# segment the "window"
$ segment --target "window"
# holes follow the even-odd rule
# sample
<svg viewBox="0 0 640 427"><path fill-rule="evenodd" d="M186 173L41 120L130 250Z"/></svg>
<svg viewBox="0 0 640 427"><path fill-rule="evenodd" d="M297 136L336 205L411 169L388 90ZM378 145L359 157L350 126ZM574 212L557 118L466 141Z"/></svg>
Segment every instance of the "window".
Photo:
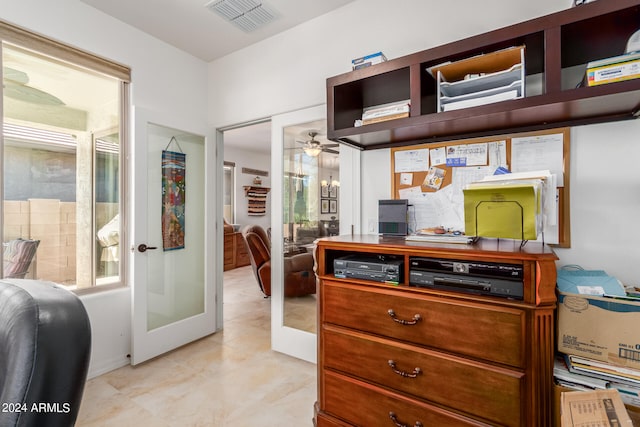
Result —
<svg viewBox="0 0 640 427"><path fill-rule="evenodd" d="M224 175L223 183L224 189L224 211L223 215L227 222L231 224L235 223L235 205L234 201L235 195L235 163L226 161L224 161L224 167L223 165Z"/></svg>
<svg viewBox="0 0 640 427"><path fill-rule="evenodd" d="M0 35L2 39L3 110L2 125L2 224L3 260L2 277L20 277L53 281L74 290L95 289L124 284L124 263L119 250L126 244L123 233L125 207L123 190L126 102L128 70L94 56L48 40L0 22ZM45 48L49 55L39 53L37 48Z"/></svg>

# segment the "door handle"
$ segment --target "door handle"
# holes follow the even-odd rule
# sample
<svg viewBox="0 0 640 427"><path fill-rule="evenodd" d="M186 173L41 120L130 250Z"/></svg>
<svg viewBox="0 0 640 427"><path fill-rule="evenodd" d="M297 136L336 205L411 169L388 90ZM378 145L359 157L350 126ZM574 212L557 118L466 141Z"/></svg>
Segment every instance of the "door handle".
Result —
<svg viewBox="0 0 640 427"><path fill-rule="evenodd" d="M154 250L158 248L153 246L148 246L145 244L140 244L137 249L138 249L139 252L143 253L147 251L148 250Z"/></svg>

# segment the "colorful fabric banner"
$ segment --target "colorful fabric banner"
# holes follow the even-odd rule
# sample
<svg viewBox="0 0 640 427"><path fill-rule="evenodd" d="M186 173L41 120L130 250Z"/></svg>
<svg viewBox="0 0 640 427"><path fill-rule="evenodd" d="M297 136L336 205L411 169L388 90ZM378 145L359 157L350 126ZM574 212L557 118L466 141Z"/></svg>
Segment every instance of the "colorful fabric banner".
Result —
<svg viewBox="0 0 640 427"><path fill-rule="evenodd" d="M184 248L185 219L185 195L186 155L183 153L168 151L162 151L162 227L163 247L164 251L176 250Z"/></svg>

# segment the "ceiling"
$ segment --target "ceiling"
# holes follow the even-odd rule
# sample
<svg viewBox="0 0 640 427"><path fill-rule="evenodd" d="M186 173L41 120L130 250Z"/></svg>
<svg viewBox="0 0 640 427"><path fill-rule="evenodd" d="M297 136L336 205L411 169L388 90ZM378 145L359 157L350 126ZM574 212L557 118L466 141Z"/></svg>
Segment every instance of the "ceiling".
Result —
<svg viewBox="0 0 640 427"><path fill-rule="evenodd" d="M223 0L81 0L82 2L170 44L203 60L209 62L260 41L352 2L353 0L227 0L239 3L264 5L275 18L265 25L251 32L246 32L229 22L204 5Z"/></svg>
<svg viewBox="0 0 640 427"><path fill-rule="evenodd" d="M271 121L260 123L228 130L223 133L225 147L233 147L240 150L255 152L267 155L271 153ZM285 146L284 146L285 154L290 154L294 149L296 153L302 153L304 144L301 143L309 139L308 132L312 130L317 131L318 135L314 138L322 144L332 144L334 143L326 138L326 120L315 121L289 126L284 129ZM319 166L323 168L332 169L337 169L337 155L329 153L324 153L318 157ZM332 147L332 150L339 151L341 147Z"/></svg>
<svg viewBox="0 0 640 427"><path fill-rule="evenodd" d="M82 2L207 62L212 61L253 44L350 3L355 0L176 0L81 0ZM263 26L251 32L246 32L217 14L205 6L209 4L216 4L222 1L249 5L258 5L266 7L275 18ZM243 150L259 152L266 154L270 153L271 123L265 122L224 132L225 146L230 145ZM325 128L321 133L327 133Z"/></svg>

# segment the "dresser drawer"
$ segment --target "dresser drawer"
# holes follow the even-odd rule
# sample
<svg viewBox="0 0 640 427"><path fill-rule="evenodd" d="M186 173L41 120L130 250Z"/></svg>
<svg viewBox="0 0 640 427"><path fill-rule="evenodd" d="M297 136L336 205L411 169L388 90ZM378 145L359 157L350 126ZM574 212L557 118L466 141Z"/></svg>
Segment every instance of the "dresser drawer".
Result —
<svg viewBox="0 0 640 427"><path fill-rule="evenodd" d="M503 425L520 425L521 413L521 392L524 386L524 373L468 360L426 349L340 328L325 326L322 331L322 340L323 368L333 369L433 402Z"/></svg>
<svg viewBox="0 0 640 427"><path fill-rule="evenodd" d="M525 310L478 303L460 301L393 289L387 289L354 285L325 280L321 290L322 322L343 326L464 355L517 367L524 367L524 352Z"/></svg>
<svg viewBox="0 0 640 427"><path fill-rule="evenodd" d="M236 256L235 263L236 267L246 266L250 264L250 259L247 247L241 233L235 233L236 235L235 244L236 242Z"/></svg>
<svg viewBox="0 0 640 427"><path fill-rule="evenodd" d="M340 375L330 371L324 371L321 380L323 384L324 400L322 404L323 411L356 426L386 426L405 425L413 427L418 420L424 426L447 426L451 427L462 426L489 426L487 424L462 416L428 404L355 379Z"/></svg>

